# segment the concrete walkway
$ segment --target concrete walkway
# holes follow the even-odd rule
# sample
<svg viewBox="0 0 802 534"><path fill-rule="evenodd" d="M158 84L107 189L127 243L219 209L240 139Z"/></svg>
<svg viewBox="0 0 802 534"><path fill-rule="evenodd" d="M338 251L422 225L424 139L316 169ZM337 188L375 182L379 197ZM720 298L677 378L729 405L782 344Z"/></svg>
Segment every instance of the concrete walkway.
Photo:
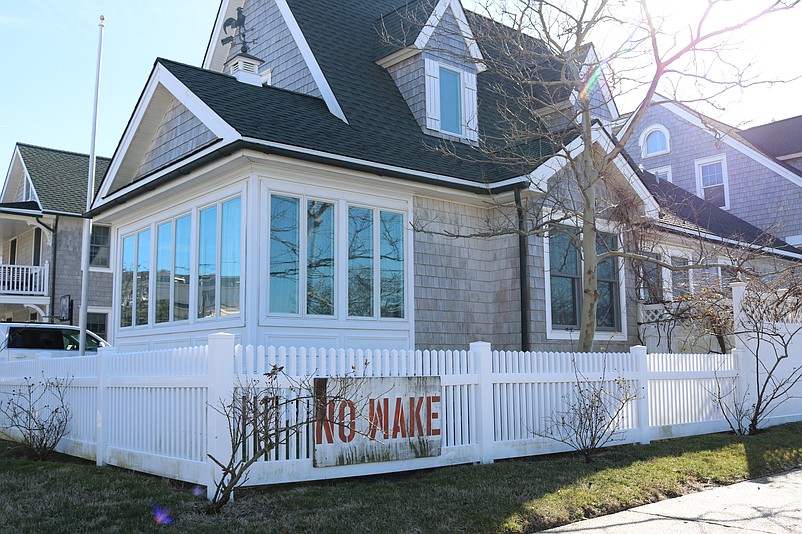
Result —
<svg viewBox="0 0 802 534"><path fill-rule="evenodd" d="M802 533L802 468L791 472L704 491L635 508L615 514L582 521L547 531L547 532L578 533L652 534L667 533L675 534L696 533L714 534L743 532L756 533Z"/></svg>

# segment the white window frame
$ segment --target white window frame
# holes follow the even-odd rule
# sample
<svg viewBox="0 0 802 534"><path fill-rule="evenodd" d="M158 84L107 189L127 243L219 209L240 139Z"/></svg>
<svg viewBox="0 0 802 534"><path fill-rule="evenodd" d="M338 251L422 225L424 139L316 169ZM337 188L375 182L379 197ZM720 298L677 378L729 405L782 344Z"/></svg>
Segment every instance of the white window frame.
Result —
<svg viewBox="0 0 802 534"><path fill-rule="evenodd" d="M670 134L667 128L661 124L653 124L644 129L641 134L639 140L639 145L641 148L641 156L643 159L657 156L667 154L670 152ZM649 135L657 131L661 132L664 135L666 143L666 148L665 150L647 153L647 145L646 141Z"/></svg>
<svg viewBox="0 0 802 534"><path fill-rule="evenodd" d="M426 127L430 130L439 132L445 135L460 138L474 142L478 141L478 115L477 92L477 79L476 74L467 71L429 58L424 58L425 70ZM460 132L453 132L442 129L441 120L440 75L441 69L449 70L460 75L461 97L461 103Z"/></svg>
<svg viewBox="0 0 802 534"><path fill-rule="evenodd" d="M708 165L716 163L721 163L722 171L722 176L724 192L724 204L720 209L729 210L730 204L729 184L727 164L727 159L725 154L719 154L719 155L702 158L694 160L694 164L697 190L697 194L700 198L705 199L704 192L704 188L702 184L702 167Z"/></svg>
<svg viewBox="0 0 802 534"><path fill-rule="evenodd" d="M579 336L580 326L576 330L559 328L555 328L552 323L551 300L551 287L549 235L548 231L543 237L543 253L545 288L546 338L556 340L576 340ZM594 341L627 341L627 313L625 263L617 257L619 292L618 291L620 331L597 330L594 335ZM620 234L599 224L599 232L616 235L618 250L622 248L622 243ZM582 269L583 261L580 254L580 273Z"/></svg>
<svg viewBox="0 0 802 534"><path fill-rule="evenodd" d="M666 175L666 181L673 183L672 170L671 166L669 165L646 170L657 177L657 173L662 173Z"/></svg>
<svg viewBox="0 0 802 534"><path fill-rule="evenodd" d="M90 264L90 272L104 272L113 273L113 262L115 250L114 249L114 241L113 237L114 233L114 230L111 225L105 224L99 224L95 225L93 222L92 229L96 226L104 226L109 228L109 256L108 265L104 267L102 266L94 266ZM87 245L91 249L91 233L90 235L90 239Z"/></svg>

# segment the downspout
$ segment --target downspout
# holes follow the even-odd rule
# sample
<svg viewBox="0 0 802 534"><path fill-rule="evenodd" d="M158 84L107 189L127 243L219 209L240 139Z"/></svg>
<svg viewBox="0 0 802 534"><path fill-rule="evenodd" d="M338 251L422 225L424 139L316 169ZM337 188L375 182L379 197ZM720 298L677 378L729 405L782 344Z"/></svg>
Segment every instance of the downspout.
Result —
<svg viewBox="0 0 802 534"><path fill-rule="evenodd" d="M51 323L55 323L54 317L55 303L55 289L57 256L58 232L59 216L56 215L52 233L51 250L50 293L50 306L49 310Z"/></svg>
<svg viewBox="0 0 802 534"><path fill-rule="evenodd" d="M514 191L514 197L518 219L519 274L520 298L521 342L521 351L530 351L530 290L528 276L528 244L525 211L522 204L520 189L516 188Z"/></svg>

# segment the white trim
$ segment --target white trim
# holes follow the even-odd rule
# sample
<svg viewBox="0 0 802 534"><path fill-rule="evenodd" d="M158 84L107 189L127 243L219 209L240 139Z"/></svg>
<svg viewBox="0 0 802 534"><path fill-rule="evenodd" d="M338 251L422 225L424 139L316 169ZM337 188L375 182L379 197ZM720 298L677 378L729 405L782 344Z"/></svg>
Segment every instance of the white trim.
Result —
<svg viewBox="0 0 802 534"><path fill-rule="evenodd" d="M798 152L794 153L780 156L777 156L776 159L781 161L785 161L798 158L802 158L802 152Z"/></svg>
<svg viewBox="0 0 802 534"><path fill-rule="evenodd" d="M659 182L661 180L657 177L658 173L666 175L666 181L673 182L672 175L672 168L670 164L665 166L658 167L651 169L647 169L647 172L652 173Z"/></svg>
<svg viewBox="0 0 802 534"><path fill-rule="evenodd" d="M441 20L444 15L447 8L450 7L459 27L460 33L464 40L472 60L476 61L476 67L479 74L487 69L483 62L483 57L474 36L466 17L460 1L458 0L440 0L427 20L415 41L414 47L419 50L425 49L435 30L439 25Z"/></svg>
<svg viewBox="0 0 802 534"><path fill-rule="evenodd" d="M548 232L543 235L543 255L544 277L546 324L546 338L552 340L578 340L581 323L575 330L571 329L554 328L552 322L551 307L549 237ZM619 301L619 311L620 331L597 330L594 334L594 341L627 341L627 312L625 263L622 258L616 257L619 287L618 297ZM620 251L622 244L620 233L605 230L604 224L600 224L599 232L615 235ZM580 292L582 287L583 278L581 274L584 262L581 256L581 251L578 250ZM581 315L581 310L577 310L577 314Z"/></svg>
<svg viewBox="0 0 802 534"><path fill-rule="evenodd" d="M128 156L130 147L135 138L140 132L140 126L150 106L151 101L160 87L164 89L188 109L196 117L217 137L222 139L225 144L240 138L240 134L211 109L208 105L193 93L182 83L161 63L157 63L147 83L142 96L122 137L96 198L93 208L104 205L114 198L119 197L119 192L106 199L111 187L115 182L121 166ZM131 186L140 187L162 173L157 173L145 181L128 184L119 191L125 191ZM178 164L172 164L167 169L173 168ZM208 147L201 154L209 151ZM182 160L181 165L186 162Z"/></svg>
<svg viewBox="0 0 802 534"><path fill-rule="evenodd" d="M657 123L647 126L640 134L638 143L641 149L641 158L644 159L658 156L670 153L670 133L664 125ZM663 134L665 142L666 148L652 153L647 153L647 142L648 136L655 132L659 132Z"/></svg>
<svg viewBox="0 0 802 534"><path fill-rule="evenodd" d="M281 13L288 28L305 61L308 68L330 112L348 125L348 121L322 71L290 8L285 0L275 0L276 5Z"/></svg>
<svg viewBox="0 0 802 534"><path fill-rule="evenodd" d="M724 205L719 208L729 211L730 205L729 184L727 166L727 161L726 154L718 154L720 155L711 156L694 160L694 165L696 181L697 196L712 203L712 201L706 199L704 193L705 186L703 187L701 170L702 166L709 165L717 163L721 163L722 175L722 183L724 191Z"/></svg>

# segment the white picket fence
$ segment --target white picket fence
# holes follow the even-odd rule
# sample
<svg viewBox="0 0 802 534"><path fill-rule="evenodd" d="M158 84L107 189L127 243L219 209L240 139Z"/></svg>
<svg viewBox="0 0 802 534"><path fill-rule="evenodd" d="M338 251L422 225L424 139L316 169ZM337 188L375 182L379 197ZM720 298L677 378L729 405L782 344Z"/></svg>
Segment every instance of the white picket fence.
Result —
<svg viewBox="0 0 802 534"><path fill-rule="evenodd" d="M576 379L574 364L589 381L624 379L639 396L623 413L621 443L644 443L656 439L722 431L728 428L711 397L717 380L732 384L742 379L749 358L743 355L681 354L647 354L645 347L633 347L629 353L603 353L583 354L493 351L488 343L472 343L469 351L392 351L292 349L235 345L232 334L213 334L207 346L140 353L119 353L113 348L102 349L97 355L75 358L53 358L0 362L0 397L25 383L26 378L73 377L67 397L73 416L68 435L57 448L63 452L113 465L207 486L220 474L206 454L228 459L231 448L226 419L211 407L232 396L235 385L253 380L264 385L264 373L277 365L294 378L358 376L387 377L440 376L442 390L441 403L442 455L398 461L317 468L313 466L313 430L311 424L252 467L247 484L256 485L326 479L401 471L565 451L567 447L535 435L544 430L547 418L564 409L563 397L572 393ZM776 412L776 422L802 419L802 414Z"/></svg>

